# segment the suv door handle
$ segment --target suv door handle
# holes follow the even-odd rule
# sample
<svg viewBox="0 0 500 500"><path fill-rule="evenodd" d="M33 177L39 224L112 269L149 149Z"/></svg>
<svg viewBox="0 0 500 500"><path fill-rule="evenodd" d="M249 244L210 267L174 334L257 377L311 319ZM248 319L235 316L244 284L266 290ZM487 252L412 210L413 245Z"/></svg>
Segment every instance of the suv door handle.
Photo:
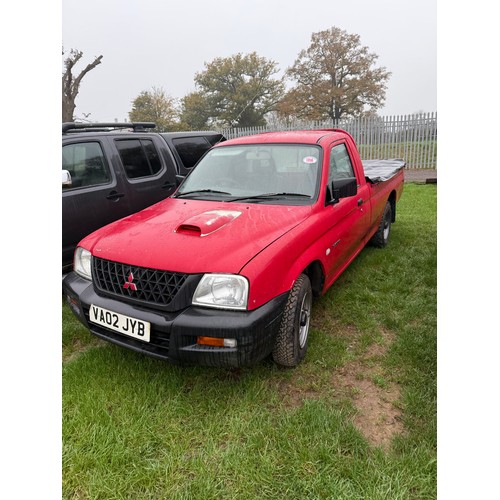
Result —
<svg viewBox="0 0 500 500"><path fill-rule="evenodd" d="M109 200L113 201L117 201L121 198L125 196L125 194L123 193L118 193L117 191L113 190L108 194L106 198Z"/></svg>
<svg viewBox="0 0 500 500"><path fill-rule="evenodd" d="M163 190L164 189L167 189L176 187L176 184L167 182L165 183L161 186Z"/></svg>
<svg viewBox="0 0 500 500"><path fill-rule="evenodd" d="M357 205L360 206L363 204L363 199L361 198L357 200Z"/></svg>

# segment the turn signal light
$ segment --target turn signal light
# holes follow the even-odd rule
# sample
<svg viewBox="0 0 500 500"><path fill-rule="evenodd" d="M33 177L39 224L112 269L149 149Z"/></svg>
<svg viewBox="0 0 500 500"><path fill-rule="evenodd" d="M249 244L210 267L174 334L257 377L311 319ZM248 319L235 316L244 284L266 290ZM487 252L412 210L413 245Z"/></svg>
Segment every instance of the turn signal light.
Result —
<svg viewBox="0 0 500 500"><path fill-rule="evenodd" d="M237 343L236 339L218 338L202 336L197 336L197 345L204 345L218 347L236 347Z"/></svg>

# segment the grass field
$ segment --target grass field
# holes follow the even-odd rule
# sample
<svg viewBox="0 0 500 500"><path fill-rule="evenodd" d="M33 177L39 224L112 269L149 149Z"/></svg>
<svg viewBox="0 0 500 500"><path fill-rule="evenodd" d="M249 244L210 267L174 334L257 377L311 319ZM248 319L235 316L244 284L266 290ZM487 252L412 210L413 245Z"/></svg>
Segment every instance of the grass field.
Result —
<svg viewBox="0 0 500 500"><path fill-rule="evenodd" d="M310 499L436 499L437 454L436 419L436 196L436 185L406 184L388 247L381 250L367 246L325 296L315 302L309 350L303 363L294 370L281 369L266 360L255 367L235 370L172 366L100 341L84 330L63 302L63 406L63 497L69 499L89 498L248 499L265 498Z"/></svg>

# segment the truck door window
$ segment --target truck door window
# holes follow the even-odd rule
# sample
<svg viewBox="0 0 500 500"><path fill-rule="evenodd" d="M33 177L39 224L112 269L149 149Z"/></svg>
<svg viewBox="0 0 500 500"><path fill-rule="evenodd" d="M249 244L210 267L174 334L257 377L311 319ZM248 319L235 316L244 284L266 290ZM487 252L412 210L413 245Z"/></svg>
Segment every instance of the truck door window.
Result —
<svg viewBox="0 0 500 500"><path fill-rule="evenodd" d="M353 178L355 175L349 155L345 144L340 144L333 147L330 154L329 175L328 184L337 179Z"/></svg>
<svg viewBox="0 0 500 500"><path fill-rule="evenodd" d="M62 169L70 172L72 182L71 186L65 189L79 188L108 183L111 179L110 173L101 146L98 142L90 142L86 143L65 144L62 149Z"/></svg>
<svg viewBox="0 0 500 500"><path fill-rule="evenodd" d="M127 177L131 179L155 175L161 170L162 166L159 154L152 140L146 139L121 139L115 141L116 146L126 173Z"/></svg>
<svg viewBox="0 0 500 500"><path fill-rule="evenodd" d="M207 140L203 137L188 137L184 138L176 138L172 140L173 144L183 163L186 168L192 168L211 146Z"/></svg>

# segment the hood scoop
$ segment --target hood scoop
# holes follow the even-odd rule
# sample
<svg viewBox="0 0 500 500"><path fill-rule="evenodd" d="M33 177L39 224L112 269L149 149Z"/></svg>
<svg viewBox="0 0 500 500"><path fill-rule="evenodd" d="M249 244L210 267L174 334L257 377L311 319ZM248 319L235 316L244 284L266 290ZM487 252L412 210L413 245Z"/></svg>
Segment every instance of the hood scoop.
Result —
<svg viewBox="0 0 500 500"><path fill-rule="evenodd" d="M238 211L222 210L213 210L196 215L188 219L182 223L176 228L175 232L181 234L200 237L207 236L227 225L240 216L242 212Z"/></svg>

